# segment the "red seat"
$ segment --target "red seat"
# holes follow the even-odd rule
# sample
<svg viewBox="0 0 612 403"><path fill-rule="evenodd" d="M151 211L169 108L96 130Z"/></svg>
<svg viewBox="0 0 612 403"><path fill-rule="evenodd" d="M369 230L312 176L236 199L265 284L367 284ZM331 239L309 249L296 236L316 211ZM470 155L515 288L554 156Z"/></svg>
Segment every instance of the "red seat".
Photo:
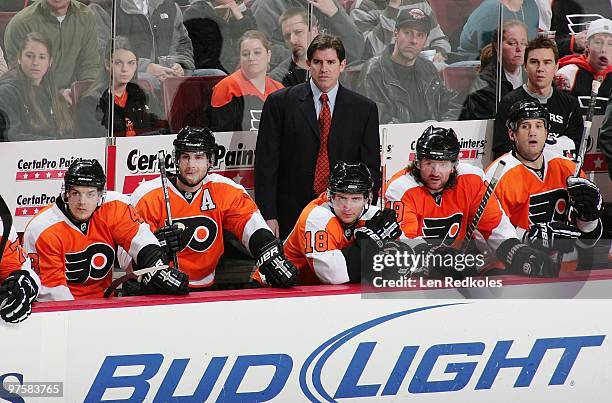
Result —
<svg viewBox="0 0 612 403"><path fill-rule="evenodd" d="M0 45L1 45L3 49L5 49L4 42L4 34L7 26L9 22L16 13L17 12L0 12Z"/></svg>
<svg viewBox="0 0 612 403"><path fill-rule="evenodd" d="M163 104L166 115L171 131L175 133L185 126L188 125L199 127L203 127L208 125L208 117L206 112L210 106L213 87L226 76L194 76L192 77L172 77L164 79L161 86L162 90Z"/></svg>
<svg viewBox="0 0 612 403"><path fill-rule="evenodd" d="M470 89L473 82L478 76L478 66L459 66L455 67L451 65L447 67L443 70L443 76L445 84L448 88L460 93L467 93Z"/></svg>
<svg viewBox="0 0 612 403"><path fill-rule="evenodd" d="M71 84L71 92L73 103L73 105L78 105L80 98L89 88L94 82L94 80L85 80L81 81L77 81Z"/></svg>

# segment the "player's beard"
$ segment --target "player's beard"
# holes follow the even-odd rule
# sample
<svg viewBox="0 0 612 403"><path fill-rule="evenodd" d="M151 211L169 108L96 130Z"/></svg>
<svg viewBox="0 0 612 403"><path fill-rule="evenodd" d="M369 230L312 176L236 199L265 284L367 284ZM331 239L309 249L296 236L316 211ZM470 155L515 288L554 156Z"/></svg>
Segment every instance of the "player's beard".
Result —
<svg viewBox="0 0 612 403"><path fill-rule="evenodd" d="M190 187L194 187L200 185L205 178L207 174L207 172L202 175L200 179L194 180L190 180L183 175L183 174L179 172L178 177L179 180L185 185Z"/></svg>

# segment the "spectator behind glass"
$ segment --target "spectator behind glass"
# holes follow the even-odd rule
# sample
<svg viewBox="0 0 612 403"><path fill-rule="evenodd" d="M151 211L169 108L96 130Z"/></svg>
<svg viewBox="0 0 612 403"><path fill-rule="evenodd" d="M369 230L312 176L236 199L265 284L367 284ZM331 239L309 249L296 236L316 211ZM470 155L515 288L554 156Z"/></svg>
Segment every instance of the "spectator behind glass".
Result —
<svg viewBox="0 0 612 403"><path fill-rule="evenodd" d="M538 37L530 41L525 51L524 65L527 75L527 83L504 96L499 104L494 124L493 143L492 147L494 158L512 150L512 144L508 135L508 129L506 125L510 108L520 100L536 101L545 106L549 113L550 117L546 147L554 153L565 155L573 154L578 147L582 135L584 122L579 107L578 100L574 97L553 87L552 82L558 68L558 50L555 42L547 38Z"/></svg>
<svg viewBox="0 0 612 403"><path fill-rule="evenodd" d="M236 50L238 46L238 42L242 34L249 30L257 30L257 25L249 9L242 10L235 0L196 0L184 11L184 24L188 32L193 45L195 64L196 69L220 69L227 73L235 71L238 61Z"/></svg>
<svg viewBox="0 0 612 403"><path fill-rule="evenodd" d="M525 24L527 28L528 39L534 38L538 33L539 14L537 6L534 0L485 0L471 14L462 31L460 38L459 52L467 55L472 58L477 59L481 49L492 40L494 32L498 25L500 3L502 8L502 20L517 20Z"/></svg>
<svg viewBox="0 0 612 403"><path fill-rule="evenodd" d="M113 51L111 41L107 44L105 53L110 57L105 57L100 76L79 102L78 108L80 137L106 137L108 132L110 94L108 86L112 82L112 93L114 109L113 122L113 136L122 137L138 135L152 132L164 126L158 119L160 108L154 98L137 84L137 72L138 60L128 40L124 37L119 36L115 38ZM112 66L108 61L112 56Z"/></svg>
<svg viewBox="0 0 612 403"><path fill-rule="evenodd" d="M419 55L425 46L432 24L430 17L420 9L402 9L397 19L394 37L394 45L390 45L382 54L371 59L364 64L357 85L356 91L378 103L379 118L380 124L421 122L429 120L456 120L459 114L460 106L456 93L446 88L434 64Z"/></svg>
<svg viewBox="0 0 612 403"><path fill-rule="evenodd" d="M176 77L183 76L186 69L191 70L195 68L193 57L193 48L187 32L184 26L182 13L178 5L172 0L117 0L115 4L116 20L116 35L124 36L130 41L139 60L138 71L142 73L148 73L160 80L169 77ZM98 45L102 50L110 38L110 21L112 2L108 0L92 0L89 6L96 16L96 28L98 40ZM162 56L173 56L175 60L171 67L164 67L158 57Z"/></svg>
<svg viewBox="0 0 612 403"><path fill-rule="evenodd" d="M5 141L46 140L68 138L73 138L73 122L66 102L59 93L49 70L54 61L49 41L39 33L33 32L26 35L18 49L18 53L15 61L16 67L4 75L0 81L0 140Z"/></svg>
<svg viewBox="0 0 612 403"><path fill-rule="evenodd" d="M283 88L282 84L272 79L266 75L271 57L270 45L265 35L258 31L247 31L240 40L240 69L219 82L213 89L211 104L212 108L210 114L210 128L215 131L225 131L258 130L261 113L266 98L272 93Z"/></svg>
<svg viewBox="0 0 612 403"><path fill-rule="evenodd" d="M319 32L337 36L342 39L347 53L347 63L361 60L364 47L364 38L353 20L336 0L258 0L252 5L253 13L260 31L264 32L274 42L283 40L280 29L279 19L286 10L293 7L299 7L305 10L312 4L313 15L317 22Z"/></svg>
<svg viewBox="0 0 612 403"><path fill-rule="evenodd" d="M612 91L612 21L608 19L598 19L590 24L586 32L587 43L584 55L569 55L559 60L560 67L555 83L558 89L567 91L578 98L585 114L587 110L591 92L592 81L601 78L602 83L599 89L596 114L603 114L605 110L607 101Z"/></svg>
<svg viewBox="0 0 612 403"><path fill-rule="evenodd" d="M4 38L5 43L6 57L10 67L15 67L20 45L27 34L31 32L40 32L51 44L50 52L56 56L53 65L54 78L64 97L68 102L72 103L70 88L73 82L83 80L92 80L96 78L99 65L99 55L96 44L95 17L85 5L75 0L40 0L16 14L7 25Z"/></svg>
<svg viewBox="0 0 612 403"><path fill-rule="evenodd" d="M460 120L490 119L495 117L497 101L497 58L498 34L495 32L493 41L481 50L481 70L479 76L474 83L462 109ZM513 20L503 22L502 47L501 57L503 70L501 82L501 98L511 91L521 86L524 81L524 71L522 67L524 62L524 52L527 45L527 29L522 22ZM487 63L483 62L483 55L490 50L492 53Z"/></svg>
<svg viewBox="0 0 612 403"><path fill-rule="evenodd" d="M366 42L363 58L366 60L383 52L388 45L393 43L397 18L400 10L418 8L428 15L431 21L431 28L427 35L426 47L436 50L434 62L443 62L451 48L450 42L438 23L434 12L430 5L428 0L361 0L351 12L351 15L358 27L365 36Z"/></svg>
<svg viewBox="0 0 612 403"><path fill-rule="evenodd" d="M556 32L555 40L559 48L559 52L562 57L574 53L583 53L586 46L586 29L582 29L578 26L573 27L574 32L578 31L578 33L572 35L566 15L583 14L598 15L604 18L610 18L612 14L612 6L610 1L602 0L554 0L551 5L552 11L551 30ZM579 22L590 21L596 19L591 16L583 19L579 18L573 18Z"/></svg>

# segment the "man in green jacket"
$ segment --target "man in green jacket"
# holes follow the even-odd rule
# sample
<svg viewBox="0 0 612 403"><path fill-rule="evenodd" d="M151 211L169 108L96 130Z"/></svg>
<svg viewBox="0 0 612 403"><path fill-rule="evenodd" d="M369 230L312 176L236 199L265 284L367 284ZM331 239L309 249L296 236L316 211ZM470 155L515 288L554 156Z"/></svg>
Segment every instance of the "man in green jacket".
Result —
<svg viewBox="0 0 612 403"><path fill-rule="evenodd" d="M15 67L21 43L27 34L31 32L39 32L49 40L52 46L51 52L53 59L52 69L54 76L55 82L63 96L71 103L70 92L70 87L73 82L83 80L94 80L97 76L101 65L97 44L94 15L87 6L75 0L40 0L19 12L13 17L7 26L5 36L6 59L10 67Z"/></svg>

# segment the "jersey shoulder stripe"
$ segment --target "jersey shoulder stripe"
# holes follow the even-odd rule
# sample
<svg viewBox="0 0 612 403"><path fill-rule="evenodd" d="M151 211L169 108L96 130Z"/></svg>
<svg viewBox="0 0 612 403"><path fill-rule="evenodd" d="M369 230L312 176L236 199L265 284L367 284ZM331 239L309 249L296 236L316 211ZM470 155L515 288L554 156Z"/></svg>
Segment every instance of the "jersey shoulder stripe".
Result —
<svg viewBox="0 0 612 403"><path fill-rule="evenodd" d="M406 191L421 185L415 180L414 176L409 173L404 169L393 176L388 185L385 196L387 200L401 200Z"/></svg>
<svg viewBox="0 0 612 403"><path fill-rule="evenodd" d="M510 153L506 153L501 156L492 162L486 170L485 179L488 181L490 181L492 177L500 162L503 160L506 164L499 179L500 179L509 172L517 166L521 165L523 164Z"/></svg>
<svg viewBox="0 0 612 403"><path fill-rule="evenodd" d="M476 175L480 177L480 178L484 180L484 173L482 169L476 166L469 164L461 162L457 164L457 174L458 176L465 175Z"/></svg>
<svg viewBox="0 0 612 403"><path fill-rule="evenodd" d="M329 208L326 203L321 205L314 206L308 213L306 218L305 229L307 231L315 231L321 230L326 228L328 224L335 216Z"/></svg>
<svg viewBox="0 0 612 403"><path fill-rule="evenodd" d="M64 216L55 203L46 207L33 217L26 227L24 234L24 245L27 245L27 253L36 253L35 247L36 242L44 231L54 225L65 220Z"/></svg>
<svg viewBox="0 0 612 403"><path fill-rule="evenodd" d="M131 197L132 204L135 205L146 195L150 192L162 187L160 176L156 178L148 181L147 181L139 185L132 194Z"/></svg>
<svg viewBox="0 0 612 403"><path fill-rule="evenodd" d="M115 191L107 191L106 196L102 205L118 201L128 205L131 204L130 198L127 196L119 192Z"/></svg>
<svg viewBox="0 0 612 403"><path fill-rule="evenodd" d="M241 185L235 182L231 179L219 174L213 173L209 173L204 180L204 185L209 184L214 184L218 183L228 185L233 187L241 191L246 192L245 188Z"/></svg>

